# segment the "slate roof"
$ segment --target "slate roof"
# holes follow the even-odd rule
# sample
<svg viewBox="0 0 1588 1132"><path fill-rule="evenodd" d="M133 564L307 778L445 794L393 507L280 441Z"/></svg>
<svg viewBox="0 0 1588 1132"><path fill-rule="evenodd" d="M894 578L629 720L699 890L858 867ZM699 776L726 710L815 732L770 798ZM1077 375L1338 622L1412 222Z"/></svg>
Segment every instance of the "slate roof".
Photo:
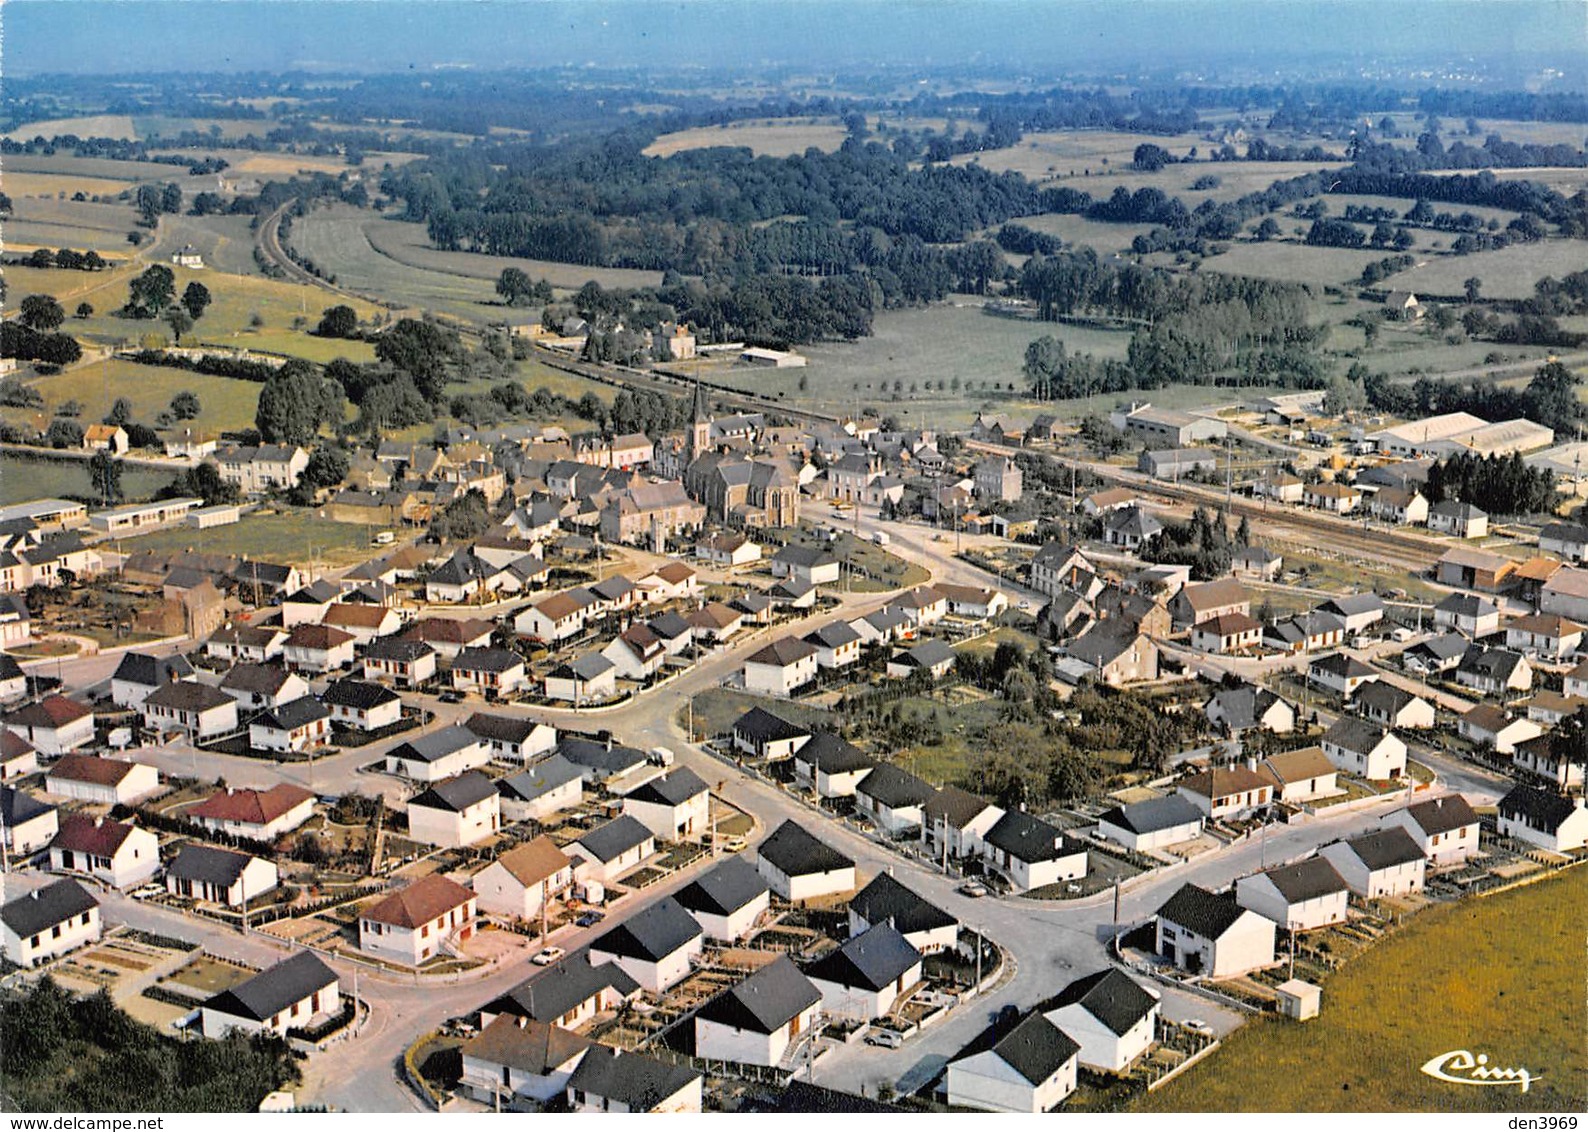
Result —
<svg viewBox="0 0 1588 1132"><path fill-rule="evenodd" d="M503 1013L544 1022L552 1022L605 989L611 988L625 998L639 992L638 984L612 962L591 965L587 950L581 950L550 966L485 1006L484 1013Z"/></svg>
<svg viewBox="0 0 1588 1132"><path fill-rule="evenodd" d="M895 657L895 660L915 666L923 670L927 670L945 662L952 662L956 656L954 650L944 641L933 639L925 641Z"/></svg>
<svg viewBox="0 0 1588 1132"><path fill-rule="evenodd" d="M1116 807L1103 814L1100 820L1138 834L1146 834L1183 825L1201 822L1202 814L1192 802L1179 793L1167 795Z"/></svg>
<svg viewBox="0 0 1588 1132"><path fill-rule="evenodd" d="M785 668L816 654L816 648L807 641L799 638L789 636L770 643L746 658L746 662Z"/></svg>
<svg viewBox="0 0 1588 1132"><path fill-rule="evenodd" d="M648 755L642 750L617 744L609 744L573 735L565 735L559 739L556 752L570 762L581 767L592 769L608 776L622 774L646 763Z"/></svg>
<svg viewBox="0 0 1588 1132"><path fill-rule="evenodd" d="M732 856L677 892L676 899L681 906L694 913L728 916L769 892L769 887L754 866L740 856Z"/></svg>
<svg viewBox="0 0 1588 1132"><path fill-rule="evenodd" d="M342 707L358 711L367 711L394 701L400 702L400 697L392 690L376 683L352 679L343 679L330 682L323 695L323 702L328 705Z"/></svg>
<svg viewBox="0 0 1588 1132"><path fill-rule="evenodd" d="M1478 818L1465 798L1459 794L1451 794L1408 805L1406 811L1419 828L1429 835L1449 833L1478 823Z"/></svg>
<svg viewBox="0 0 1588 1132"><path fill-rule="evenodd" d="M113 680L120 680L148 687L154 687L193 676L194 669L184 656L160 657L134 652L129 652L124 655L113 676Z"/></svg>
<svg viewBox="0 0 1588 1132"><path fill-rule="evenodd" d="M1297 863L1269 870L1259 875L1266 876L1288 903L1295 904L1346 891L1348 886L1335 869L1325 858L1311 857Z"/></svg>
<svg viewBox="0 0 1588 1132"><path fill-rule="evenodd" d="M879 763L857 786L857 793L873 799L880 805L893 809L923 805L937 794L937 790L924 780L893 764Z"/></svg>
<svg viewBox="0 0 1588 1132"><path fill-rule="evenodd" d="M504 798L512 798L523 801L532 801L569 782L581 779L583 771L558 754L498 782L498 789Z"/></svg>
<svg viewBox="0 0 1588 1132"><path fill-rule="evenodd" d="M869 925L891 922L902 934L909 935L958 925L957 919L887 873L880 873L850 901L850 909Z"/></svg>
<svg viewBox="0 0 1588 1132"><path fill-rule="evenodd" d="M825 550L791 543L779 550L774 556L773 561L777 563L808 568L820 565L836 564L838 560Z"/></svg>
<svg viewBox="0 0 1588 1132"><path fill-rule="evenodd" d="M1332 675L1347 679L1366 677L1376 675L1375 669L1344 652L1337 652L1313 660L1309 666L1310 671Z"/></svg>
<svg viewBox="0 0 1588 1132"><path fill-rule="evenodd" d="M1569 818L1577 807L1575 800L1550 791L1519 784L1511 789L1498 805L1498 811L1501 816L1521 817L1529 827L1555 832Z"/></svg>
<svg viewBox="0 0 1588 1132"><path fill-rule="evenodd" d="M463 726L452 725L440 730L405 742L388 752L391 757L428 763L434 762L467 747L471 747L479 743L479 738Z"/></svg>
<svg viewBox="0 0 1588 1132"><path fill-rule="evenodd" d="M497 1066L507 1066L535 1076L547 1076L591 1048L594 1043L591 1039L554 1025L501 1013L478 1034L463 1045L461 1052L463 1056Z"/></svg>
<svg viewBox="0 0 1588 1132"><path fill-rule="evenodd" d="M1237 731L1256 726L1258 721L1280 698L1272 691L1249 684L1243 684L1239 687L1222 689L1212 697L1211 703L1218 703L1228 728Z"/></svg>
<svg viewBox="0 0 1588 1132"><path fill-rule="evenodd" d="M423 640L408 640L397 638L382 638L369 643L366 647L363 655L373 659L395 662L411 663L427 655L434 654L435 650Z"/></svg>
<svg viewBox="0 0 1588 1132"><path fill-rule="evenodd" d="M783 955L710 1001L698 1013L697 1018L760 1034L772 1034L808 1008L820 1002L821 994L787 955Z"/></svg>
<svg viewBox="0 0 1588 1132"><path fill-rule="evenodd" d="M955 786L947 786L940 789L937 793L924 807L925 816L931 824L935 825L946 819L949 826L960 830L994 804Z"/></svg>
<svg viewBox="0 0 1588 1132"><path fill-rule="evenodd" d="M181 712L204 712L236 702L232 697L212 686L192 681L183 681L175 683L160 685L143 700L145 707L164 708Z"/></svg>
<svg viewBox="0 0 1588 1132"><path fill-rule="evenodd" d="M700 926L675 898L669 896L636 912L621 923L608 930L590 944L590 951L655 962L660 961L700 938L703 932Z"/></svg>
<svg viewBox="0 0 1588 1132"><path fill-rule="evenodd" d="M263 971L236 987L219 993L205 1002L205 1007L230 1016L264 1021L337 981L339 977L312 951L303 951Z"/></svg>
<svg viewBox="0 0 1588 1132"><path fill-rule="evenodd" d="M824 844L806 829L789 819L785 821L759 845L757 851L761 859L768 862L787 876L803 876L852 868L855 862L840 852Z"/></svg>
<svg viewBox="0 0 1588 1132"><path fill-rule="evenodd" d="M860 635L845 621L835 620L811 632L804 639L808 642L823 647L835 649L854 643L860 639Z"/></svg>
<svg viewBox="0 0 1588 1132"><path fill-rule="evenodd" d="M0 910L0 920L19 937L25 940L98 906L96 898L74 879L62 879L6 903Z"/></svg>
<svg viewBox="0 0 1588 1132"><path fill-rule="evenodd" d="M649 780L627 795L626 799L675 807L682 805L689 800L708 792L708 786L695 772L686 767L680 767L665 775Z"/></svg>
<svg viewBox="0 0 1588 1132"><path fill-rule="evenodd" d="M1080 1047L1073 1039L1039 1013L1033 1013L993 1046L991 1051L1034 1086L1046 1081L1079 1052Z"/></svg>
<svg viewBox="0 0 1588 1132"><path fill-rule="evenodd" d="M1351 850L1372 872L1422 860L1424 855L1410 835L1402 828L1397 826L1391 829L1372 832L1346 841Z"/></svg>
<svg viewBox="0 0 1588 1132"><path fill-rule="evenodd" d="M1271 784L1242 764L1226 768L1216 768L1185 777L1176 784L1178 788L1215 800L1237 794L1270 788Z"/></svg>
<svg viewBox="0 0 1588 1132"><path fill-rule="evenodd" d="M756 745L812 735L811 729L788 721L760 707L755 707L744 713L732 726L733 733Z"/></svg>
<svg viewBox="0 0 1588 1132"><path fill-rule="evenodd" d="M220 686L223 690L235 690L253 693L275 694L284 686L290 674L284 667L272 664L242 664L234 667L223 677Z"/></svg>
<svg viewBox="0 0 1588 1132"><path fill-rule="evenodd" d="M1111 967L1073 981L1057 995L1039 1005L1037 1009L1045 1013L1078 1004L1116 1035L1122 1036L1150 1014L1159 1002L1158 996L1149 992L1117 968Z"/></svg>
<svg viewBox="0 0 1588 1132"><path fill-rule="evenodd" d="M808 977L847 987L860 987L875 992L893 984L921 962L921 953L908 942L894 925L875 924L807 967L805 972Z"/></svg>
<svg viewBox="0 0 1588 1132"><path fill-rule="evenodd" d="M1190 883L1182 885L1158 910L1157 916L1204 938L1216 940L1232 927L1244 912L1230 893L1215 894Z"/></svg>
<svg viewBox="0 0 1588 1132"><path fill-rule="evenodd" d="M1382 680L1366 683L1357 689L1354 699L1360 709L1369 709L1392 717L1420 698L1410 691Z"/></svg>
<svg viewBox="0 0 1588 1132"><path fill-rule="evenodd" d="M831 774L845 773L876 767L876 760L831 732L819 731L794 754L795 761L809 765L822 773Z"/></svg>
<svg viewBox="0 0 1588 1132"><path fill-rule="evenodd" d="M282 731L291 731L330 717L330 710L312 696L306 695L265 712L254 718L252 723Z"/></svg>
<svg viewBox="0 0 1588 1132"><path fill-rule="evenodd" d="M641 1054L618 1051L602 1045L593 1045L568 1080L568 1088L620 1103L631 1112L640 1113L648 1112L702 1076L699 1072L689 1067L660 1061Z"/></svg>
<svg viewBox="0 0 1588 1132"><path fill-rule="evenodd" d="M8 831L43 814L57 811L55 807L47 804L21 791L8 786L0 786L0 822Z"/></svg>
<svg viewBox="0 0 1588 1132"><path fill-rule="evenodd" d="M473 892L439 873L433 873L388 896L360 914L363 919L408 929L416 929L435 920L454 909L465 905L475 897Z"/></svg>
<svg viewBox="0 0 1588 1132"><path fill-rule="evenodd" d="M1017 811L1007 811L991 828L985 836L986 843L1009 854L1012 858L1029 863L1055 860L1063 857L1085 852L1084 848L1065 839L1060 830L1035 816Z"/></svg>
<svg viewBox="0 0 1588 1132"><path fill-rule="evenodd" d="M460 813L498 793L495 784L485 775L477 770L471 770L455 777L435 784L409 800L408 805L447 812Z"/></svg>
<svg viewBox="0 0 1588 1132"><path fill-rule="evenodd" d="M581 835L575 844L603 863L618 858L623 852L636 847L653 838L652 833L636 819L628 815L623 815Z"/></svg>
<svg viewBox="0 0 1588 1132"><path fill-rule="evenodd" d="M482 739L519 745L531 737L538 728L547 725L539 721L530 718L475 712L462 723L466 729Z"/></svg>
<svg viewBox="0 0 1588 1132"><path fill-rule="evenodd" d="M1385 727L1367 720L1341 715L1323 736L1322 740L1358 754L1367 754L1374 750L1390 733Z"/></svg>
<svg viewBox="0 0 1588 1132"><path fill-rule="evenodd" d="M452 662L453 671L461 670L475 672L503 673L524 665L523 658L516 653L507 650L491 648L470 648L462 648Z"/></svg>
<svg viewBox="0 0 1588 1132"><path fill-rule="evenodd" d="M204 882L227 889L237 881L253 858L247 854L191 842L182 846L176 857L167 867L167 875L175 878Z"/></svg>

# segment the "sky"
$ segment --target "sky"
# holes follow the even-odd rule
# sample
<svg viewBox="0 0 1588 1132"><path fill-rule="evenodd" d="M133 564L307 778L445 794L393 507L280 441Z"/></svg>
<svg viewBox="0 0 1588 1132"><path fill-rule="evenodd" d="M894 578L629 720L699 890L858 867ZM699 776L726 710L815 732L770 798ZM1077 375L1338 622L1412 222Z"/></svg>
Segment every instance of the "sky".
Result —
<svg viewBox="0 0 1588 1132"><path fill-rule="evenodd" d="M485 68L587 65L635 66L665 61L709 67L831 69L873 63L928 67L973 65L1045 74L1159 64L1174 67L1223 59L1248 65L1295 58L1418 57L1443 60L1468 55L1503 66L1542 58L1581 73L1588 55L1588 4L1581 0L7 0L0 12L4 71L19 75L55 72L360 70L387 71L460 63Z"/></svg>

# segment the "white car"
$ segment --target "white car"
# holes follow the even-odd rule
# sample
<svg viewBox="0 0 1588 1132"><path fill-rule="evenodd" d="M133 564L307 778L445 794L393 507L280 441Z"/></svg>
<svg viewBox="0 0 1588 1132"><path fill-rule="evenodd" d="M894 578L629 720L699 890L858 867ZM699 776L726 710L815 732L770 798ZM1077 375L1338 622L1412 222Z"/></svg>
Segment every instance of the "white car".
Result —
<svg viewBox="0 0 1588 1132"><path fill-rule="evenodd" d="M541 966L548 966L557 962L567 954L564 948L553 946L549 946L536 953L531 960L533 964Z"/></svg>
<svg viewBox="0 0 1588 1132"><path fill-rule="evenodd" d="M890 1049L897 1049L903 1047L903 1036L892 1030L872 1028L865 1034L864 1041L868 1044Z"/></svg>

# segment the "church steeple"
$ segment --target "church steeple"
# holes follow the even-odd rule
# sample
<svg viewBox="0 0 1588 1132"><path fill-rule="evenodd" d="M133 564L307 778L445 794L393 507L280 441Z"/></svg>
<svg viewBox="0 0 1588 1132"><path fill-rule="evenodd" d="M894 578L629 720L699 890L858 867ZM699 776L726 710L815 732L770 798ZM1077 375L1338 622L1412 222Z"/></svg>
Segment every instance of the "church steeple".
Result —
<svg viewBox="0 0 1588 1132"><path fill-rule="evenodd" d="M702 386L697 378L695 382L694 399L691 428L689 436L688 457L691 462L703 455L709 449L710 423L707 417Z"/></svg>

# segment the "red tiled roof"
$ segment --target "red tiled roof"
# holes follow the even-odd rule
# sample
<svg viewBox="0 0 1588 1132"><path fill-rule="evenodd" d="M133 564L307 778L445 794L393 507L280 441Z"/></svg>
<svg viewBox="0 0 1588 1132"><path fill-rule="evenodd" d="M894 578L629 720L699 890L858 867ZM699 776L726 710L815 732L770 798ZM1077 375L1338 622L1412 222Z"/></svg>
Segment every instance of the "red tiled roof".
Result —
<svg viewBox="0 0 1588 1132"><path fill-rule="evenodd" d="M287 647L327 650L354 640L353 635L330 626L305 624L294 627L286 643Z"/></svg>
<svg viewBox="0 0 1588 1132"><path fill-rule="evenodd" d="M403 889L388 896L363 913L364 919L409 929L414 929L431 922L455 908L461 907L474 898L474 892L438 873L425 877Z"/></svg>
<svg viewBox="0 0 1588 1132"><path fill-rule="evenodd" d="M52 843L52 847L104 857L113 857L119 848L133 830L133 826L102 819L95 819L79 815L73 815L61 819L57 835Z"/></svg>
<svg viewBox="0 0 1588 1132"><path fill-rule="evenodd" d="M188 812L188 816L195 819L208 819L216 821L267 824L314 796L311 792L293 784L281 783L265 791L249 789L229 789L218 792Z"/></svg>
<svg viewBox="0 0 1588 1132"><path fill-rule="evenodd" d="M47 777L77 782L84 782L102 786L113 786L121 782L131 771L134 764L117 760L79 754L68 754L59 760L47 773Z"/></svg>
<svg viewBox="0 0 1588 1132"><path fill-rule="evenodd" d="M8 722L34 727L59 727L93 715L92 709L59 695L52 695L36 704L28 705L13 712L5 717Z"/></svg>

